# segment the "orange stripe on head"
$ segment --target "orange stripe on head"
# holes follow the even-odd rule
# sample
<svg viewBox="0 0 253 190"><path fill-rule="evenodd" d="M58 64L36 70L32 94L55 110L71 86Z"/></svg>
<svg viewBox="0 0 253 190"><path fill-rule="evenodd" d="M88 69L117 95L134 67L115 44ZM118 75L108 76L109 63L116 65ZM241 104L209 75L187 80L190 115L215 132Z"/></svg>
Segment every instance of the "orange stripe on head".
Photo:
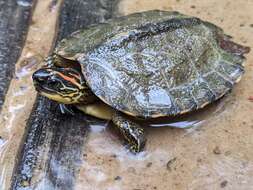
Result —
<svg viewBox="0 0 253 190"><path fill-rule="evenodd" d="M72 73L69 74L72 76L73 76L78 79L79 77L80 79L79 75Z"/></svg>
<svg viewBox="0 0 253 190"><path fill-rule="evenodd" d="M70 82L80 88L82 87L75 79L67 76L61 73L56 71L56 73L60 76L65 80Z"/></svg>

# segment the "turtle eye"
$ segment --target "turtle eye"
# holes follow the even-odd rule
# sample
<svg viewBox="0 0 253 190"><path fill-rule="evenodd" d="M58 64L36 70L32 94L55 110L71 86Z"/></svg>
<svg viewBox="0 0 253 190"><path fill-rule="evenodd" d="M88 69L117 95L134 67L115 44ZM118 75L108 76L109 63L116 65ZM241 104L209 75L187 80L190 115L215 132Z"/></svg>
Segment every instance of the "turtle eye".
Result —
<svg viewBox="0 0 253 190"><path fill-rule="evenodd" d="M62 87L62 83L61 79L60 79L54 75L51 75L49 79L47 81L47 85L51 88L61 88Z"/></svg>
<svg viewBox="0 0 253 190"><path fill-rule="evenodd" d="M50 76L50 80L48 80L52 83L56 83L57 81L57 77L56 79L55 75L51 75L53 76Z"/></svg>
<svg viewBox="0 0 253 190"><path fill-rule="evenodd" d="M58 83L57 80L53 79L50 79L50 81L49 79L47 83L50 85L54 85L54 86Z"/></svg>

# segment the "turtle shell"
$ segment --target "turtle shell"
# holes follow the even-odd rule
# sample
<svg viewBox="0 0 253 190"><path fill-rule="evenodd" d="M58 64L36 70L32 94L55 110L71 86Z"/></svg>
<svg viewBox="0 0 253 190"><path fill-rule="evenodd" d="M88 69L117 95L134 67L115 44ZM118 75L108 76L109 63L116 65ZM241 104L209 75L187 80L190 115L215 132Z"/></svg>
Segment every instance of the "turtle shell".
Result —
<svg viewBox="0 0 253 190"><path fill-rule="evenodd" d="M183 18L188 17L173 11L169 11L151 10L153 11L148 11L140 13L136 13L126 16L119 17L107 20L106 22L97 24L91 25L86 28L77 31L73 33L68 37L64 39L59 43L54 51L57 54L69 59L75 60L81 55L86 53L98 45L102 43L106 40L120 33L125 31L132 30L139 27L150 23L154 23L171 19L175 17Z"/></svg>
<svg viewBox="0 0 253 190"><path fill-rule="evenodd" d="M153 11L139 13L108 21L107 23L96 25L73 34L70 38L62 42L58 49L58 53L67 58L75 58L80 62L84 76L93 93L106 103L116 109L131 115L147 118L152 117L171 116L187 112L201 108L226 94L241 77L244 72L243 62L244 60L243 54L249 52L249 48L237 44L231 41L229 37L223 33L222 29L210 23L201 20L197 18L184 15L177 12Z"/></svg>

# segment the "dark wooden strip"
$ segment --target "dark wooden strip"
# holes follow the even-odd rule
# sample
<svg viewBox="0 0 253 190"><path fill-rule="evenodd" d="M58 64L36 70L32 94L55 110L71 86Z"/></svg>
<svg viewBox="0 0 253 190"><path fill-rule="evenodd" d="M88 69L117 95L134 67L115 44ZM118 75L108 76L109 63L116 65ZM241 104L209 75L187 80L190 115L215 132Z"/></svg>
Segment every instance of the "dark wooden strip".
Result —
<svg viewBox="0 0 253 190"><path fill-rule="evenodd" d="M21 150L20 156L17 163L16 169L13 175L12 189L21 189L25 187L34 188L44 184L43 189L50 189L69 190L74 189L75 179L75 175L78 171L78 166L81 162L82 152L89 126L84 115L82 113L78 113L74 116L62 115L57 104L42 97L38 97L32 113L27 124L27 132L24 138L24 146L20 148ZM116 0L74 0L65 0L60 14L59 31L57 41L65 37L77 29L82 28L94 23L100 22L111 17Z"/></svg>
<svg viewBox="0 0 253 190"><path fill-rule="evenodd" d="M132 41L137 41L144 38L151 36L158 35L166 32L175 30L182 27L187 27L201 24L201 20L193 17L194 18L173 18L169 20L162 21L157 23L150 23L143 26L139 27L131 32L128 36L121 40L117 45L118 47L122 47L123 45L128 43Z"/></svg>
<svg viewBox="0 0 253 190"><path fill-rule="evenodd" d="M3 104L5 95L7 91L11 79L12 79L15 67L15 64L21 53L22 48L25 40L32 9L35 0L0 0L0 111Z"/></svg>
<svg viewBox="0 0 253 190"><path fill-rule="evenodd" d="M80 159L82 154L81 150L87 133L88 126L84 117L83 114L76 114L75 117L68 115L62 115L57 104L42 97L38 97L32 113L28 122L27 125L28 130L25 136L24 143L17 168L17 173L13 175L15 178L12 189L20 189L29 186L34 189L39 184L31 184L33 179L38 177L35 175L43 174L46 179L38 179L38 182L47 184L47 180L49 180L48 185L50 184L63 190L72 189L77 165L82 161ZM45 186L45 188L50 188L50 186ZM34 169L37 170L34 175ZM39 166L44 164L46 166Z"/></svg>

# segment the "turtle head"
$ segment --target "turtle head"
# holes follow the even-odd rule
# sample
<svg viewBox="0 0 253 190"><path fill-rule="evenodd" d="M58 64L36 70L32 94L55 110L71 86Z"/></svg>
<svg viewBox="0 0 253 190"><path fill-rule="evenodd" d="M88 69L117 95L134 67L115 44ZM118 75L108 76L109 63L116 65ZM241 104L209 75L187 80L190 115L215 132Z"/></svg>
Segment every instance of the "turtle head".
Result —
<svg viewBox="0 0 253 190"><path fill-rule="evenodd" d="M54 67L56 68L43 68L36 71L32 76L35 88L40 94L60 103L68 104L72 104L79 103L83 102L83 98L87 95L87 88L88 88L85 83L84 78L81 72L76 70L72 68L60 68Z"/></svg>

